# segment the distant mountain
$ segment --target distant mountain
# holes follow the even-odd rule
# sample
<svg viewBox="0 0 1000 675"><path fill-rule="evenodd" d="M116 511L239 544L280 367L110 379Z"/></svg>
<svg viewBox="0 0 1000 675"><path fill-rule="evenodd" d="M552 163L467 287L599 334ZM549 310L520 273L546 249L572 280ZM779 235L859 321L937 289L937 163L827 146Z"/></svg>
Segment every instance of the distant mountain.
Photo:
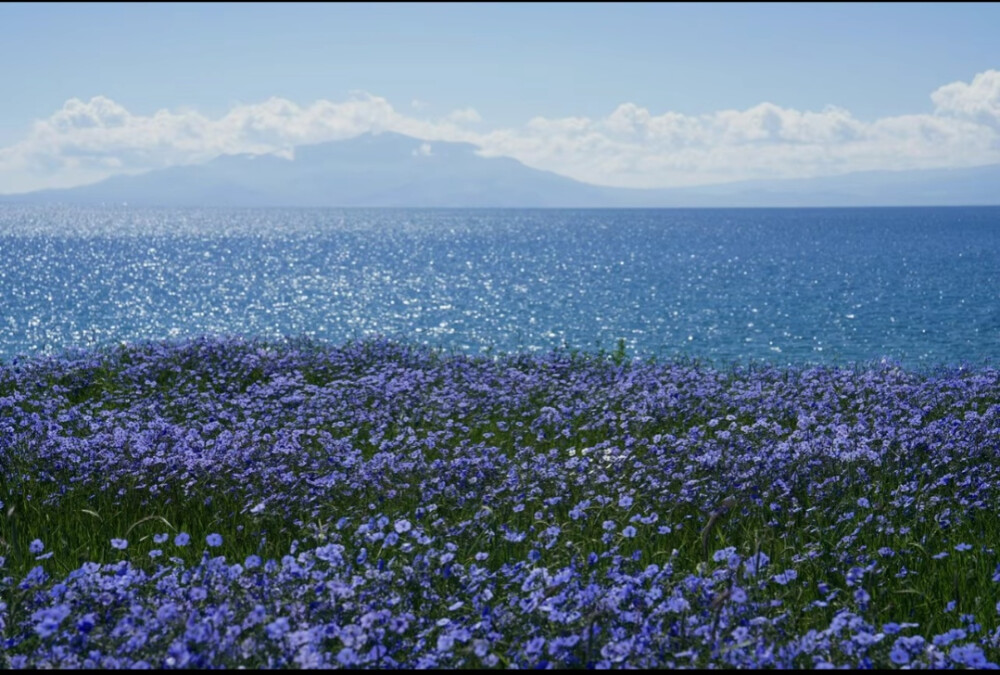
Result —
<svg viewBox="0 0 1000 675"><path fill-rule="evenodd" d="M472 144L422 140L398 134L386 132L359 136L348 140L296 147L293 160L271 155L225 155L200 165L178 166L130 176L116 176L94 184L73 188L0 196L1 203L119 204L168 206L405 207L703 207L1000 205L1000 164L967 169L856 173L826 178L750 181L689 188L644 190L593 186L551 172L533 169L511 158L481 158Z"/></svg>

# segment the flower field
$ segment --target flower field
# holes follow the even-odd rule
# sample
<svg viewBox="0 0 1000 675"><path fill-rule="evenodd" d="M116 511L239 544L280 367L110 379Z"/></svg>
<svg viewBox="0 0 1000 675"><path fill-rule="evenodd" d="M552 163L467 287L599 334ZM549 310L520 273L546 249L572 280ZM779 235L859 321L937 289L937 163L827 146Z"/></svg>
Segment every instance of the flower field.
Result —
<svg viewBox="0 0 1000 675"><path fill-rule="evenodd" d="M0 667L197 668L738 667L996 667L1000 646L1000 371L983 367L912 372L890 363L845 367L775 368L629 361L622 353L466 356L374 338L333 346L310 342L201 338L181 342L149 343L0 362Z"/></svg>

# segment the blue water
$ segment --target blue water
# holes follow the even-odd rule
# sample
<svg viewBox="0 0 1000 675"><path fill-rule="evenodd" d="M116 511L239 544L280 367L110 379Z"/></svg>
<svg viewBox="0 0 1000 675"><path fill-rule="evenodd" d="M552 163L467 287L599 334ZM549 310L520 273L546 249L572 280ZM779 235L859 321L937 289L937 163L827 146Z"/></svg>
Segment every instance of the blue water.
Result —
<svg viewBox="0 0 1000 675"><path fill-rule="evenodd" d="M885 357L910 365L995 363L1000 355L1000 207L864 209L476 210L87 209L0 206L0 358L136 340L174 338L203 334L304 335L335 342L376 333L466 352L544 350L559 347L612 350L622 338L630 356L695 357L717 363L764 361L777 364L868 362Z"/></svg>

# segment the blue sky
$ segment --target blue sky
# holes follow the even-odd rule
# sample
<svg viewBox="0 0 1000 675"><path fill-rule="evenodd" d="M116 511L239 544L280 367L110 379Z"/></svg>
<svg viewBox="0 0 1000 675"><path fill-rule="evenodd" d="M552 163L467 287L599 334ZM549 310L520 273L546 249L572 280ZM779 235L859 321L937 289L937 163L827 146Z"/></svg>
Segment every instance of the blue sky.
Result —
<svg viewBox="0 0 1000 675"><path fill-rule="evenodd" d="M946 167L1000 162L1000 4L889 3L881 4L452 4L36 4L0 3L0 82L7 95L0 109L0 193L91 182L110 175L207 160L223 152L294 152L294 145L340 139L369 130L390 129L434 140L475 142L486 156L504 155L589 182L645 187L718 182L754 178L834 174L856 170Z"/></svg>

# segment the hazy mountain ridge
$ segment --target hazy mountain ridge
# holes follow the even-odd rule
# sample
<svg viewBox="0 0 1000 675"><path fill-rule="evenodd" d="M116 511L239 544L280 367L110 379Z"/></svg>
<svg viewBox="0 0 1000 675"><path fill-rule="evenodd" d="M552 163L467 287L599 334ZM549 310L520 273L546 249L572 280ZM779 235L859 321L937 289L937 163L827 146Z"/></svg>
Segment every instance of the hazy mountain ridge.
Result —
<svg viewBox="0 0 1000 675"><path fill-rule="evenodd" d="M428 141L387 132L375 135L367 134L343 141L296 147L294 160L271 155L232 155L218 157L204 164L172 167L129 176L116 176L94 184L80 187L0 196L0 202L13 203L118 204L124 202L136 206L321 207L707 207L1000 205L1000 165L951 170L875 171L820 178L758 180L690 188L660 189L633 189L596 186L526 166L513 158L481 158L472 144Z"/></svg>

